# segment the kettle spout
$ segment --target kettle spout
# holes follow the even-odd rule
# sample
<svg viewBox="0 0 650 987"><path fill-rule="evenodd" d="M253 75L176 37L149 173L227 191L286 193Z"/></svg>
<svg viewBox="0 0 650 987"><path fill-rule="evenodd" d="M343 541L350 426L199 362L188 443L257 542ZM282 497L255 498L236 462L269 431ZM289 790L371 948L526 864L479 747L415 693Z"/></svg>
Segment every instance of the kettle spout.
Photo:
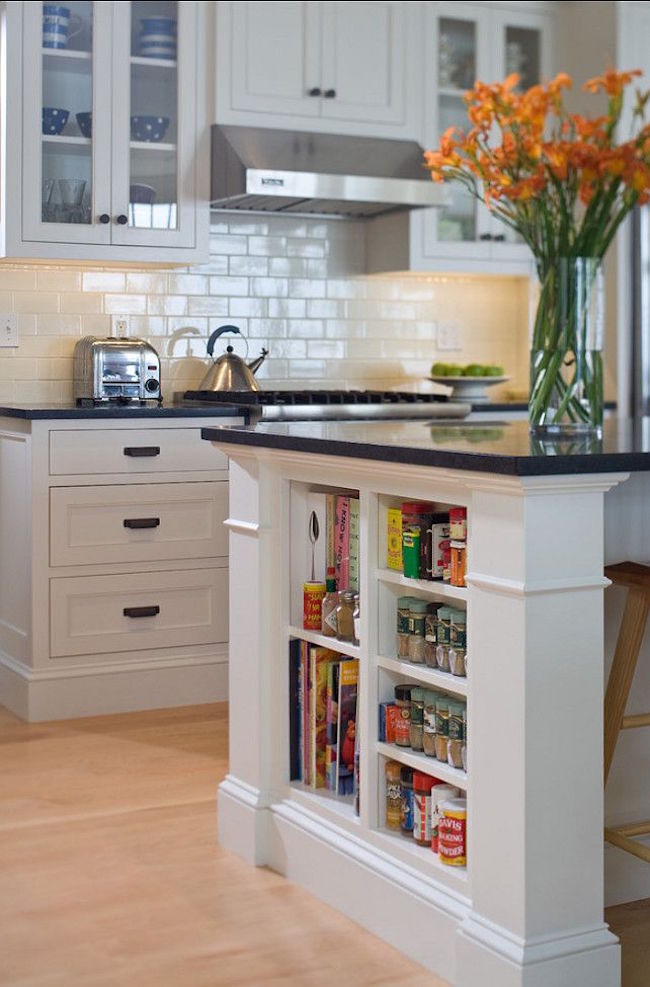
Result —
<svg viewBox="0 0 650 987"><path fill-rule="evenodd" d="M260 356L246 365L253 374L257 374L256 373L263 363L269 351L264 348L262 348Z"/></svg>

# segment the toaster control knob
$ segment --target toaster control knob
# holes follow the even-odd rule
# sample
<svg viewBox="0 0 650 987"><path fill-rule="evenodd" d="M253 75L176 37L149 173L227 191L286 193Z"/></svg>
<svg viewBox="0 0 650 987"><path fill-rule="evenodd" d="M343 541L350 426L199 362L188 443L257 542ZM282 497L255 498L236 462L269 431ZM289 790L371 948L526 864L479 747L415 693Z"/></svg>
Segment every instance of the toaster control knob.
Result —
<svg viewBox="0 0 650 987"><path fill-rule="evenodd" d="M146 381L145 386L146 390L150 392L156 392L159 388L159 384L158 380L154 378L151 378Z"/></svg>

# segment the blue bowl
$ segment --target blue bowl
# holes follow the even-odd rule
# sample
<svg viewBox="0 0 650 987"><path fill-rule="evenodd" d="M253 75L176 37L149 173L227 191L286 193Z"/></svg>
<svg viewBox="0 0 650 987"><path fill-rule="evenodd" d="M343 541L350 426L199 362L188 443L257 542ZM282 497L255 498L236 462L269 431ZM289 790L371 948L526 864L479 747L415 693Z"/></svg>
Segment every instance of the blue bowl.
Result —
<svg viewBox="0 0 650 987"><path fill-rule="evenodd" d="M76 114L77 123L82 134L86 138L91 138L92 132L92 112L83 112Z"/></svg>
<svg viewBox="0 0 650 987"><path fill-rule="evenodd" d="M162 141L170 123L170 118L160 116L147 115L143 116L132 116L130 120L131 126L131 139L135 141L154 142L158 142Z"/></svg>
<svg viewBox="0 0 650 987"><path fill-rule="evenodd" d="M177 27L176 18L152 17L141 19L140 24L141 32L147 34L162 34L175 36Z"/></svg>
<svg viewBox="0 0 650 987"><path fill-rule="evenodd" d="M69 111L61 108L47 107L42 107L42 133L45 135L60 135L66 124L69 117Z"/></svg>

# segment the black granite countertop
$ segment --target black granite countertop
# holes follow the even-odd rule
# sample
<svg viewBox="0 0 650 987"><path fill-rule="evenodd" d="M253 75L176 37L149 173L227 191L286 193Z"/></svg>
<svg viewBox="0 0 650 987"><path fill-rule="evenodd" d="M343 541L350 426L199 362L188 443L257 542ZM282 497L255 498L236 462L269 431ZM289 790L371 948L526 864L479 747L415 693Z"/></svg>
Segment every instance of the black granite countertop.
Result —
<svg viewBox="0 0 650 987"><path fill-rule="evenodd" d="M604 422L602 438L579 434L569 439L550 439L530 435L527 421L466 423L460 422L380 422L264 423L248 426L232 426L204 427L201 434L204 439L222 443L257 446L372 460L523 476L609 472L650 471L650 418L637 421L612 418Z"/></svg>
<svg viewBox="0 0 650 987"><path fill-rule="evenodd" d="M53 403L18 403L0 404L0 417L7 417L31 420L54 419L149 419L172 418L242 417L242 410L233 405L190 402L151 404L145 406L112 404L86 407L78 406L73 402L57 404Z"/></svg>

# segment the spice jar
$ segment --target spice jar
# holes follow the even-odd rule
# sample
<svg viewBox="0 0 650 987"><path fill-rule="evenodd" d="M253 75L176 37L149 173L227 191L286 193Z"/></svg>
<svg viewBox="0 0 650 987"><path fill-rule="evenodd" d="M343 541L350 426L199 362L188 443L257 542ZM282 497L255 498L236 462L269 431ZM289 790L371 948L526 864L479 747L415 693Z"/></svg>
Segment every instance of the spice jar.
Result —
<svg viewBox="0 0 650 987"><path fill-rule="evenodd" d="M407 685L397 685L395 688L395 700L398 708L398 712L395 724L395 743L399 746L406 747L410 747L410 724L411 702L411 686Z"/></svg>
<svg viewBox="0 0 650 987"><path fill-rule="evenodd" d="M426 614L428 605L426 601L414 598L411 598L409 612L409 628L408 657L411 662L419 664L424 664L425 638L425 626Z"/></svg>
<svg viewBox="0 0 650 987"><path fill-rule="evenodd" d="M467 808L467 800L463 798L451 798L442 802L440 808L438 850L440 862L454 866L466 866L467 859L466 836Z"/></svg>
<svg viewBox="0 0 650 987"><path fill-rule="evenodd" d="M436 757L435 738L436 707L437 693L430 690L424 690L423 729L423 750L426 755L434 758Z"/></svg>
<svg viewBox="0 0 650 987"><path fill-rule="evenodd" d="M465 586L466 564L466 543L463 541L456 541L452 540L450 543L450 580L451 584L460 587Z"/></svg>
<svg viewBox="0 0 650 987"><path fill-rule="evenodd" d="M436 655L438 668L443 671L449 671L449 657L448 655L450 643L451 613L451 608L444 606L438 610Z"/></svg>
<svg viewBox="0 0 650 987"><path fill-rule="evenodd" d="M450 539L454 540L465 541L467 537L467 509L463 507L452 507L449 512Z"/></svg>
<svg viewBox="0 0 650 987"><path fill-rule="evenodd" d="M411 836L413 831L413 769L404 765L401 769L401 831L406 835Z"/></svg>
<svg viewBox="0 0 650 987"><path fill-rule="evenodd" d="M463 706L463 741L461 749L461 753L462 767L464 771L467 771L467 707L465 703Z"/></svg>
<svg viewBox="0 0 650 987"><path fill-rule="evenodd" d="M420 564L420 546L421 534L419 528L407 527L403 529L402 538L403 569L404 575L410 578L419 578Z"/></svg>
<svg viewBox="0 0 650 987"><path fill-rule="evenodd" d="M385 768L386 784L386 828L393 830L399 830L401 826L401 766L397 761L387 761Z"/></svg>
<svg viewBox="0 0 650 987"><path fill-rule="evenodd" d="M443 761L447 761L447 744L449 733L449 700L446 696L438 695L436 702L435 724L436 730L435 740L436 754L437 759Z"/></svg>
<svg viewBox="0 0 650 987"><path fill-rule="evenodd" d="M353 618L354 610L354 593L350 591L344 591L339 594L339 601L336 608L337 628L337 639L341 641L354 642L354 622Z"/></svg>
<svg viewBox="0 0 650 987"><path fill-rule="evenodd" d="M415 842L422 846L429 846L431 842L431 791L436 779L421 772L414 772L413 779L414 808L413 813L413 837Z"/></svg>
<svg viewBox="0 0 650 987"><path fill-rule="evenodd" d="M339 595L336 590L335 567L328 567L327 571L326 586L326 594L322 602L322 634L327 637L336 637L338 629L337 622L336 610L339 600Z"/></svg>
<svg viewBox="0 0 650 987"><path fill-rule="evenodd" d="M450 643L448 651L448 658L449 668L452 674L458 676L466 676L466 624L467 616L465 610L450 608L450 632L449 630Z"/></svg>
<svg viewBox="0 0 650 987"><path fill-rule="evenodd" d="M319 582L305 582L303 585L303 629L311 630L320 632L322 625L322 602L326 594L326 584Z"/></svg>
<svg viewBox="0 0 650 987"><path fill-rule="evenodd" d="M416 578L431 579L431 561L430 540L428 536L434 516L433 505L427 502L415 502L405 502L401 504L402 516L402 530L408 529L412 533L419 530L419 553L418 570L414 577L413 571L407 572L405 558L403 558L404 566L404 574Z"/></svg>
<svg viewBox="0 0 650 987"><path fill-rule="evenodd" d="M436 646L437 640L437 633L438 613L442 606L440 603L430 603L427 607L427 612L425 616L425 635L424 652L425 664L429 667L437 668Z"/></svg>
<svg viewBox="0 0 650 987"><path fill-rule="evenodd" d="M444 513L438 513L433 516L430 531L430 557L431 559L430 578L442 580L443 575L445 551L449 548L450 535L449 522L449 515Z"/></svg>
<svg viewBox="0 0 650 987"><path fill-rule="evenodd" d="M397 635L396 639L397 647L397 657L401 659L408 659L409 625L410 604L411 598L407 596L397 598Z"/></svg>
<svg viewBox="0 0 650 987"><path fill-rule="evenodd" d="M358 646L360 642L360 601L359 594L355 594L354 597L353 623L354 635L353 643Z"/></svg>
<svg viewBox="0 0 650 987"><path fill-rule="evenodd" d="M431 796L431 845L433 852L438 853L439 821L441 813L441 805L447 800L460 796L460 790L454 786L444 783L432 785Z"/></svg>
<svg viewBox="0 0 650 987"><path fill-rule="evenodd" d="M463 726L463 715L464 703L457 701L449 701L448 733L447 750L447 760L450 765L457 768L462 768Z"/></svg>
<svg viewBox="0 0 650 987"><path fill-rule="evenodd" d="M424 705L424 691L420 688L411 688L411 695L410 726L410 745L413 750L419 751L423 751L423 727Z"/></svg>

